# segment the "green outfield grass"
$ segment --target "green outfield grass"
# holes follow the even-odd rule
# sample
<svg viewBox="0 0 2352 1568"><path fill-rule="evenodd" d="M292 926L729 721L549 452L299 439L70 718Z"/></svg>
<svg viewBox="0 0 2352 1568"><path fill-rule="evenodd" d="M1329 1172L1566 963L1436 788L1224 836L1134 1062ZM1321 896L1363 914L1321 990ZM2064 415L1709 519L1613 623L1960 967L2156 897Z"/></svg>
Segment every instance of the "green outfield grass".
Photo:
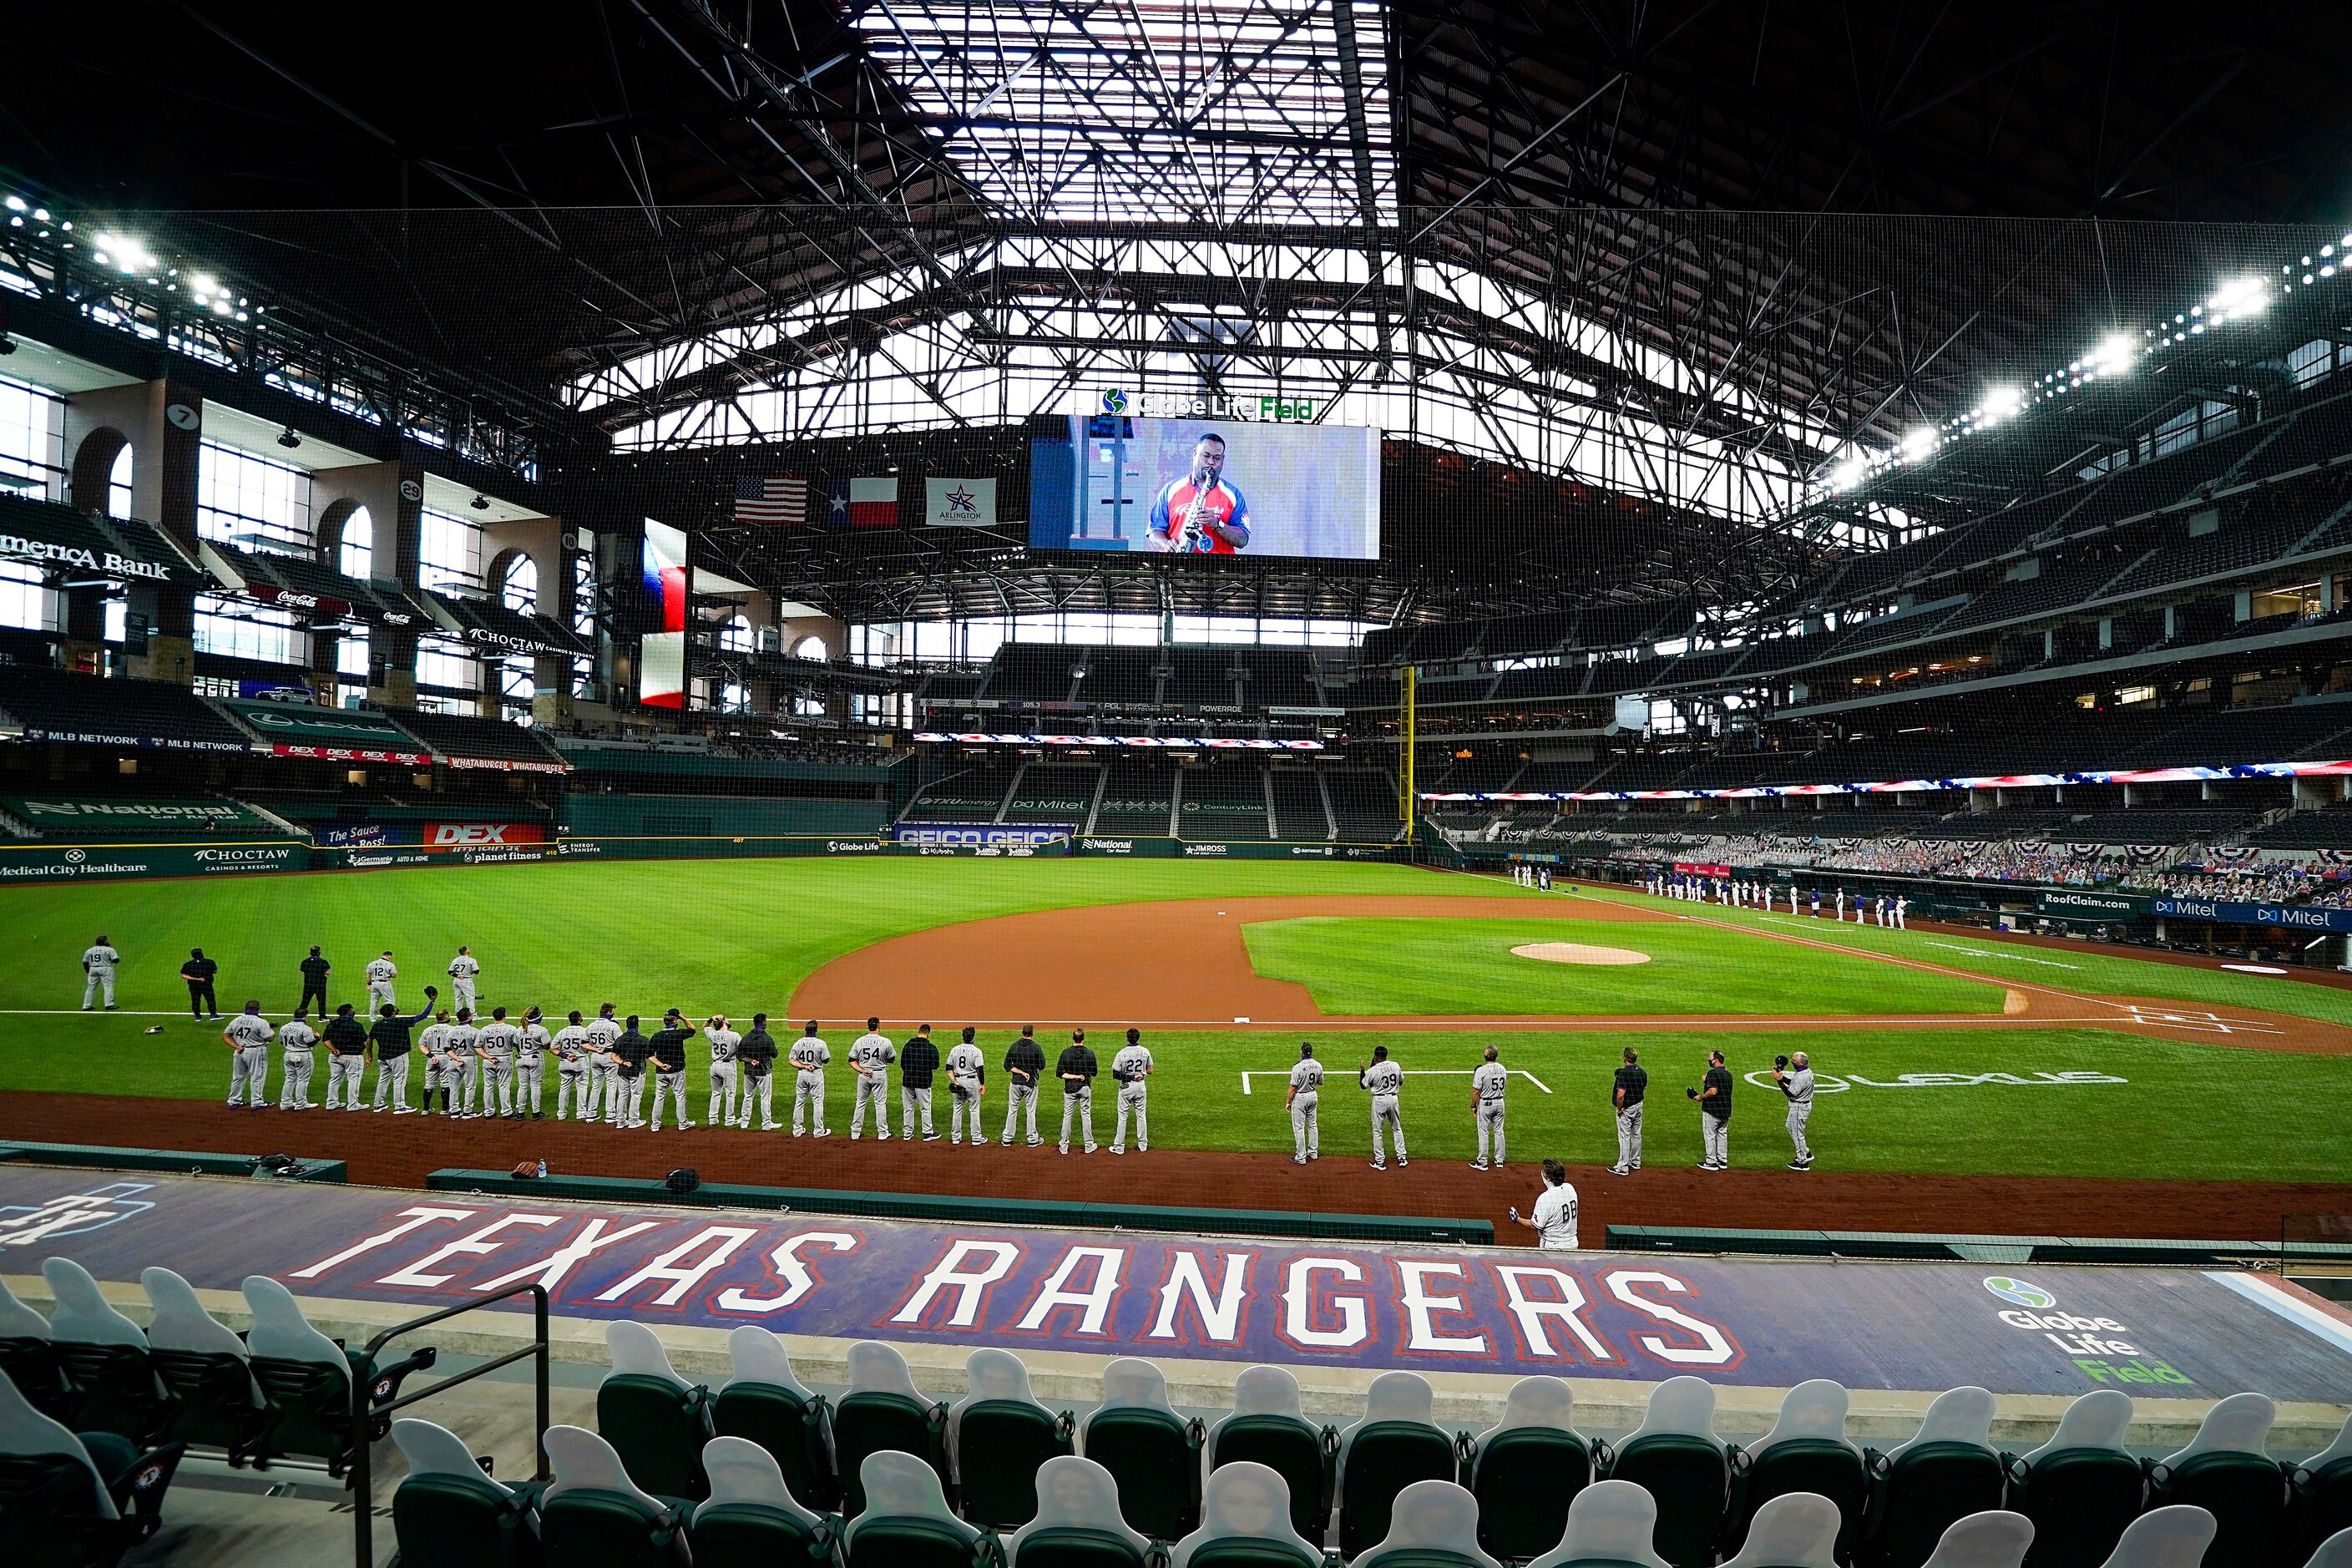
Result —
<svg viewBox="0 0 2352 1568"><path fill-rule="evenodd" d="M797 983L831 958L907 931L1023 910L1166 898L1377 894L1546 897L1503 882L1371 864L778 860L520 866L0 890L0 1088L204 1098L224 1094L228 1070L215 1025L78 1011L79 952L102 929L126 954L120 996L125 1010L172 1013L185 1006L175 968L190 944L220 959L225 1005L254 994L281 1015L297 995L296 961L314 940L337 962L336 999L356 998L363 961L387 945L403 960L402 996L414 1007L460 941L483 961L482 1000L562 1011L611 999L628 1011L781 1012ZM1714 1045L1745 1075L1802 1043L1825 1072L1881 1082L1823 1096L1814 1123L1824 1170L2352 1181L2336 1110L2346 1063L2334 1058L2049 1026L1836 1031L1345 1031L1319 1041L1333 1079L1323 1100L1326 1152L1357 1158L1370 1149L1355 1062L1382 1042L1410 1068L1405 1113L1417 1158L1465 1158L1472 1145L1467 1100L1467 1072L1488 1037L1553 1092L1514 1079L1509 1122L1516 1158L1613 1159L1606 1086L1620 1048L1636 1044L1654 1073L1651 1161L1696 1161L1696 1115L1679 1095ZM1306 980L1328 1008L1415 1005L1444 1012L1779 1009L1812 1014L1998 1009L1999 990L1867 963L1869 952L1899 952L1987 976L2343 1017L2342 992L1971 938L1806 923L1803 935L1855 948L1851 958L1691 924L1352 920L1269 922L1247 933L1261 967ZM1213 1149L1286 1149L1279 1077L1297 1057L1297 1036L1238 1029L1156 1033L1155 1144ZM1509 945L1538 938L1656 951L1648 966L1560 969L1507 957ZM1777 1100L1744 1082L1733 1129L1736 1163L1785 1159ZM1900 1082L1904 1074L2009 1075L2023 1082ZM835 1070L835 1127L845 1130L850 1074ZM2053 1083L2037 1075L2096 1071L2126 1083ZM705 1057L691 1057L694 1112L702 1112ZM1097 1102L1097 1137L1108 1141L1113 1110L1108 1089ZM348 1137L320 1112L311 1121L257 1124L308 1128ZM1046 1131L1055 1130L1059 1097L1047 1091ZM983 1036L993 1062L1008 1040ZM1713 910L1736 926L1759 915Z"/></svg>
<svg viewBox="0 0 2352 1568"><path fill-rule="evenodd" d="M2005 987L1792 945L1774 951L1741 935L1695 923L1424 918L1392 919L1311 917L1249 924L1244 932L1254 966L1264 976L1307 984L1322 1011L1337 1016L1473 1016L1486 1014L1588 1016L1742 1014L1782 1016L2001 1012ZM1576 943L1642 952L1651 962L1627 965L1572 965L1517 956L1513 947L1543 942Z"/></svg>
<svg viewBox="0 0 2352 1568"><path fill-rule="evenodd" d="M1580 886L1574 896L1696 916L1714 921L1801 935L1811 941L1838 943L1863 953L1884 952L1996 978L2092 994L2221 1004L2299 1016L2333 1023L2352 1024L2352 991L2299 982L2289 976L2259 976L2105 954L2087 950L2011 942L1989 932L1981 935L1891 930L1788 914L1660 900L1621 888Z"/></svg>

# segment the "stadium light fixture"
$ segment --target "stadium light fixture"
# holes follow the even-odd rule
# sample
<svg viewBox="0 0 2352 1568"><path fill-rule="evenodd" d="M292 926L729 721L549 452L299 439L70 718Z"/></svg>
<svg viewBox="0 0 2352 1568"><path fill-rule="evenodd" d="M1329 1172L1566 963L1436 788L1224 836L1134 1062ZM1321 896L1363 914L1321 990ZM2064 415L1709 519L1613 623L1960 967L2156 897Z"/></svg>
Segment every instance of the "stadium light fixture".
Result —
<svg viewBox="0 0 2352 1568"><path fill-rule="evenodd" d="M277 444L281 447L291 450L299 447L301 444L301 437L289 426L282 429L277 439Z"/></svg>
<svg viewBox="0 0 2352 1568"><path fill-rule="evenodd" d="M1989 389L1976 414L1977 422L1980 425L1996 424L2014 416L2023 406L2025 394L2016 386L2004 384Z"/></svg>
<svg viewBox="0 0 2352 1568"><path fill-rule="evenodd" d="M2127 373L2140 352L2139 344L2128 333L2118 331L2103 338L2087 357L2087 363L2093 372L2101 377L2112 377Z"/></svg>
<svg viewBox="0 0 2352 1568"><path fill-rule="evenodd" d="M2252 318L2264 312L2270 302L2268 279L2258 275L2245 275L2222 283L2203 309L2208 322L2213 324Z"/></svg>
<svg viewBox="0 0 2352 1568"><path fill-rule="evenodd" d="M1903 460L1915 463L1923 461L1933 455L1940 444L1941 437L1936 426L1921 426L1913 428L1904 436L1900 449Z"/></svg>
<svg viewBox="0 0 2352 1568"><path fill-rule="evenodd" d="M473 510L489 510L491 503L485 495L478 493L473 499L470 505Z"/></svg>
<svg viewBox="0 0 2352 1568"><path fill-rule="evenodd" d="M1870 477L1872 466L1867 458L1857 454L1836 465L1829 473L1828 479L1832 488L1838 492L1848 491L1859 486Z"/></svg>
<svg viewBox="0 0 2352 1568"><path fill-rule="evenodd" d="M9 211L16 213L22 213L27 210L27 204L19 196L12 195L5 197L5 205Z"/></svg>

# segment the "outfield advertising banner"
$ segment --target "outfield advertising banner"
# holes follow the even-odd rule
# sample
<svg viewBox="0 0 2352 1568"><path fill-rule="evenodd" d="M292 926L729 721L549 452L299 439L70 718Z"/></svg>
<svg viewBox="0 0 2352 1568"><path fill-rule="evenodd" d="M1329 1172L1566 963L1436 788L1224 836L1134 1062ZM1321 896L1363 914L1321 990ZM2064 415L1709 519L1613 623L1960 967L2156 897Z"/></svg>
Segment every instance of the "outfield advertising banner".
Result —
<svg viewBox="0 0 2352 1568"><path fill-rule="evenodd" d="M309 846L291 839L192 845L44 847L0 847L0 886L54 885L89 881L269 873L310 868L311 852Z"/></svg>
<svg viewBox="0 0 2352 1568"><path fill-rule="evenodd" d="M2148 900L2148 910L2158 917L2326 932L2352 932L2352 910L2166 898Z"/></svg>
<svg viewBox="0 0 2352 1568"><path fill-rule="evenodd" d="M894 825L893 842L901 847L945 849L1030 849L1070 839L1076 831L1075 824L968 824L925 822L901 822Z"/></svg>
<svg viewBox="0 0 2352 1568"><path fill-rule="evenodd" d="M180 827L198 832L212 828L264 828L265 821L257 814L234 802L199 799L161 800L48 799L26 796L0 798L0 808L37 830L100 831L119 826L149 829Z"/></svg>
<svg viewBox="0 0 2352 1568"><path fill-rule="evenodd" d="M425 825L421 843L427 852L496 849L527 846L537 847L545 845L549 835L544 825L536 823L435 822Z"/></svg>
<svg viewBox="0 0 2352 1568"><path fill-rule="evenodd" d="M175 1268L200 1289L232 1289L247 1274L269 1274L306 1298L397 1302L418 1313L535 1281L570 1318L645 1320L724 1330L746 1322L842 1346L864 1339L1301 1367L1557 1374L1641 1384L1687 1372L1723 1384L1774 1388L1826 1376L1856 1389L1939 1390L1967 1380L2002 1393L2069 1396L2097 1387L2205 1400L2254 1386L2283 1401L2341 1401L2352 1359L2352 1321L2244 1271L2121 1268L2035 1270L2023 1277L1969 1264L1675 1258L1487 1247L1392 1247L1026 1229L829 1216L700 1212L319 1187L290 1194L258 1185L0 1167L0 1246L74 1258L102 1281L128 1283L152 1264Z"/></svg>

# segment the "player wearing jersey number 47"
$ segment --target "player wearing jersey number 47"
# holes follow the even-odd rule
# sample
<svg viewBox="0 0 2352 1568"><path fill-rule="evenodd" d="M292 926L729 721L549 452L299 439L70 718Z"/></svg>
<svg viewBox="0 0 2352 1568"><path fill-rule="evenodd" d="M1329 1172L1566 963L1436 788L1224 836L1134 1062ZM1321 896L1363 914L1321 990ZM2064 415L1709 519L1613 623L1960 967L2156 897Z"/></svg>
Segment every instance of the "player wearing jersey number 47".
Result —
<svg viewBox="0 0 2352 1568"><path fill-rule="evenodd" d="M232 1054L232 1077L226 1102L231 1109L239 1106L241 1094L251 1110L265 1109L264 1089L268 1069L268 1046L274 1035L271 1026L261 1016L258 1000L248 1000L242 1013L230 1020L222 1035Z"/></svg>

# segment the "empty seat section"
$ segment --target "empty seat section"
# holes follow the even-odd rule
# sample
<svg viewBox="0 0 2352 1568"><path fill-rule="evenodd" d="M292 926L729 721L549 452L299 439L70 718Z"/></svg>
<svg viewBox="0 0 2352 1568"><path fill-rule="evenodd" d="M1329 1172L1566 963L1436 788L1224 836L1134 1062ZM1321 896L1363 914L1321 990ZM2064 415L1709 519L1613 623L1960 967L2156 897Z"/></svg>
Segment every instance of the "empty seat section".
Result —
<svg viewBox="0 0 2352 1568"><path fill-rule="evenodd" d="M1101 770L1092 765L1076 766L1033 764L1022 773L1004 814L1007 823L1068 826L1074 831L1083 826L1093 804Z"/></svg>
<svg viewBox="0 0 2352 1568"><path fill-rule="evenodd" d="M1181 837L1199 840L1264 840L1269 837L1264 769L1254 763L1214 762L1191 767L1184 772Z"/></svg>
<svg viewBox="0 0 2352 1568"><path fill-rule="evenodd" d="M1108 763L1108 773L1093 830L1097 835L1116 837L1165 837L1169 834L1174 774L1172 766L1150 759L1117 757Z"/></svg>
<svg viewBox="0 0 2352 1568"><path fill-rule="evenodd" d="M1357 770L1334 770L1323 775L1340 841L1361 843L1391 842L1402 830L1394 780L1384 771Z"/></svg>
<svg viewBox="0 0 2352 1568"><path fill-rule="evenodd" d="M1013 783L1016 769L1009 765L990 763L951 764L922 785L902 816L910 821L982 823L993 821Z"/></svg>
<svg viewBox="0 0 2352 1568"><path fill-rule="evenodd" d="M1285 840L1324 840L1331 835L1324 811L1322 792L1315 774L1308 770L1277 768L1271 771L1277 837Z"/></svg>

